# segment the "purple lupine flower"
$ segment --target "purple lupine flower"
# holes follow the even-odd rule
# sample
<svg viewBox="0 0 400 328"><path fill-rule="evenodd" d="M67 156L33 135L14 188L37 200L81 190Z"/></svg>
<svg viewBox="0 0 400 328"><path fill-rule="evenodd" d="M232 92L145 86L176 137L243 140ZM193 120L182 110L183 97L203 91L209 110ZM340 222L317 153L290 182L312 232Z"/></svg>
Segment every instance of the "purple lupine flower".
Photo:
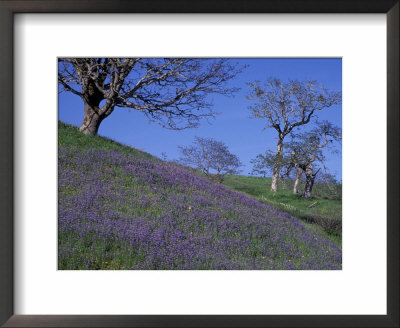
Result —
<svg viewBox="0 0 400 328"><path fill-rule="evenodd" d="M58 209L59 251L59 269L170 269L189 270L198 269L231 270L254 269L261 270L270 269L341 270L341 249L320 235L305 227L299 220L269 205L210 181L174 164L137 158L114 151L98 150L85 151L60 147L59 152L59 205Z"/></svg>

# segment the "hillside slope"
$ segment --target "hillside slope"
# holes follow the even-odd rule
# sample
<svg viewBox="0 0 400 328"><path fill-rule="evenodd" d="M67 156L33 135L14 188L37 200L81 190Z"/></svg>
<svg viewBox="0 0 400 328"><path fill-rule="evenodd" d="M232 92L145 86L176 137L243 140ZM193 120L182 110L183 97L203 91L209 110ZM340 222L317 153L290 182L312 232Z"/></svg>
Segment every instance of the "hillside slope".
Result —
<svg viewBox="0 0 400 328"><path fill-rule="evenodd" d="M149 155L100 137L90 137L81 135L76 128L59 123L59 161L58 166L59 182L59 263L59 269L341 269L341 249L307 227L295 218L271 206L212 182L174 164L154 159ZM97 146L86 147L90 144Z"/></svg>
<svg viewBox="0 0 400 328"><path fill-rule="evenodd" d="M342 211L341 188L341 184L315 183L313 190L313 197L309 199L302 197L301 193L295 195L292 190L294 181L288 179L279 181L277 193L270 191L271 182L271 178L248 176L230 175L225 178L223 184L229 188L243 193L269 204L298 218L308 226L314 229L341 247L342 223ZM299 188L299 190L303 190L304 184Z"/></svg>

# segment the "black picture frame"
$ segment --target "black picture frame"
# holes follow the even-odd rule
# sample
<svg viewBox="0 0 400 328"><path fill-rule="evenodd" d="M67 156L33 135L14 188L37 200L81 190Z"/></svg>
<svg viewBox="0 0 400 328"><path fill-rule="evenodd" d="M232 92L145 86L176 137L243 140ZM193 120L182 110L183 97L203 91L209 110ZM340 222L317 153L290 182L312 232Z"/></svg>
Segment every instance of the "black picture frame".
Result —
<svg viewBox="0 0 400 328"><path fill-rule="evenodd" d="M40 0L34 1L0 0L0 61L2 69L0 76L0 146L1 152L0 163L0 323L5 327L164 327L168 326L183 327L196 327L200 326L213 327L392 327L399 327L399 170L399 26L399 0L213 0L194 1L180 0L80 0ZM226 315L203 316L173 315L131 315L116 316L106 315L14 315L13 287L14 283L13 259L14 169L13 155L14 151L13 139L13 94L17 95L17 90L13 84L13 37L13 21L15 13L123 13L133 13L385 13L387 17L387 315L293 315L289 316L275 315L230 316Z"/></svg>

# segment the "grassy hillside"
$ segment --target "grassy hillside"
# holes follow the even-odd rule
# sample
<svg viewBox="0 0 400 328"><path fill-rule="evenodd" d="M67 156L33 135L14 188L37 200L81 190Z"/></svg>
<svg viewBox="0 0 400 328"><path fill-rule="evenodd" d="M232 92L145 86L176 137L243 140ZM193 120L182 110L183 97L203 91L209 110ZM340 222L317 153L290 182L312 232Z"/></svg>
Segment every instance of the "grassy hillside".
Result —
<svg viewBox="0 0 400 328"><path fill-rule="evenodd" d="M58 240L59 244L58 269L341 269L341 249L321 235L310 229L297 219L275 207L210 181L176 165L158 160L145 153L100 137L90 137L80 134L76 128L59 123L59 205Z"/></svg>
<svg viewBox="0 0 400 328"><path fill-rule="evenodd" d="M139 150L133 148L114 141L108 138L97 136L89 136L82 133L74 126L58 121L58 146L62 148L76 148L81 151L85 151L98 149L117 151L123 154L127 155L131 155L137 158L144 158L150 160L156 160L158 159L149 154L143 151Z"/></svg>
<svg viewBox="0 0 400 328"><path fill-rule="evenodd" d="M341 185L334 186L315 182L313 195L313 199L304 199L300 194L296 195L292 194L293 181L288 180L284 183L280 183L278 192L275 193L270 191L271 182L271 178L266 178L246 176L227 176L224 182L225 185L232 189L245 193L262 201L271 204L280 209L289 213L307 223L312 224L321 232L337 244L341 245L341 231L342 227L341 220L342 211L341 190ZM301 185L299 190L302 190Z"/></svg>

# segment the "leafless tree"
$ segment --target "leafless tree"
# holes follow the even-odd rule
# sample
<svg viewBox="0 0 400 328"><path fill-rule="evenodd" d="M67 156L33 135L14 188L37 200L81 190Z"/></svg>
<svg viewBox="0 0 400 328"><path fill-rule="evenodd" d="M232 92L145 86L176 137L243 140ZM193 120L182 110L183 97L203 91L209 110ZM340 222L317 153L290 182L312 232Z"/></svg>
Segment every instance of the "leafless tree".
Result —
<svg viewBox="0 0 400 328"><path fill-rule="evenodd" d="M275 152L271 150L267 150L264 154L259 154L253 159L249 161L253 166L251 174L266 177L273 172L275 166L283 167L286 163L286 159L285 156L277 157Z"/></svg>
<svg viewBox="0 0 400 328"><path fill-rule="evenodd" d="M290 154L286 160L288 172L292 168L296 168L296 178L293 192L297 194L297 188L300 176L304 172L306 179L303 197L307 198L311 198L314 181L321 167L315 171L315 162L324 165L325 158L323 150L329 146L335 141L341 141L341 129L326 121L322 122L318 122L315 128L310 131L292 137L292 141L287 144L288 151Z"/></svg>
<svg viewBox="0 0 400 328"><path fill-rule="evenodd" d="M301 177L303 174L303 170L293 163L290 155L284 154L281 158L276 158L276 154L270 150L264 154L260 154L256 156L257 157L249 162L254 165L251 174L256 175L260 175L264 177L273 172L275 166L278 164L280 168L284 171L279 177L282 184L286 179L290 179L293 175L294 168L296 169L295 173L293 189L293 193L296 194L298 193L298 187ZM275 162L280 159L279 163Z"/></svg>
<svg viewBox="0 0 400 328"><path fill-rule="evenodd" d="M261 176L265 178L270 172L274 165L274 156L270 156L272 155L266 151L266 154L261 154L257 155L254 159L250 160L250 162L253 166L251 173L251 175L256 175Z"/></svg>
<svg viewBox="0 0 400 328"><path fill-rule="evenodd" d="M222 183L226 174L236 174L240 172L239 168L242 164L237 156L229 152L228 147L223 142L208 138L204 138L196 137L194 142L191 146L185 147L178 147L182 155L179 161L182 164L192 166L199 170L212 180Z"/></svg>
<svg viewBox="0 0 400 328"><path fill-rule="evenodd" d="M265 128L272 128L276 130L278 135L277 147L275 156L271 187L271 191L276 192L283 154L284 139L288 135L296 128L309 123L316 112L332 106L341 102L341 93L329 91L315 81L304 81L290 80L286 83L276 78L271 78L261 87L259 80L253 83L249 83L250 88L250 92L248 96L249 100L256 101L249 108L253 117L256 118L266 119L266 123Z"/></svg>
<svg viewBox="0 0 400 328"><path fill-rule="evenodd" d="M241 68L234 65L227 59L165 58L60 58L58 77L60 91L68 91L80 97L84 103L84 117L80 130L86 134L95 135L98 131L101 122L111 114L116 107L133 109L142 112L151 120L171 129L183 129L197 126L202 117L215 117L208 94L215 94L232 95L237 89L228 87L227 82L233 78L240 72Z"/></svg>

